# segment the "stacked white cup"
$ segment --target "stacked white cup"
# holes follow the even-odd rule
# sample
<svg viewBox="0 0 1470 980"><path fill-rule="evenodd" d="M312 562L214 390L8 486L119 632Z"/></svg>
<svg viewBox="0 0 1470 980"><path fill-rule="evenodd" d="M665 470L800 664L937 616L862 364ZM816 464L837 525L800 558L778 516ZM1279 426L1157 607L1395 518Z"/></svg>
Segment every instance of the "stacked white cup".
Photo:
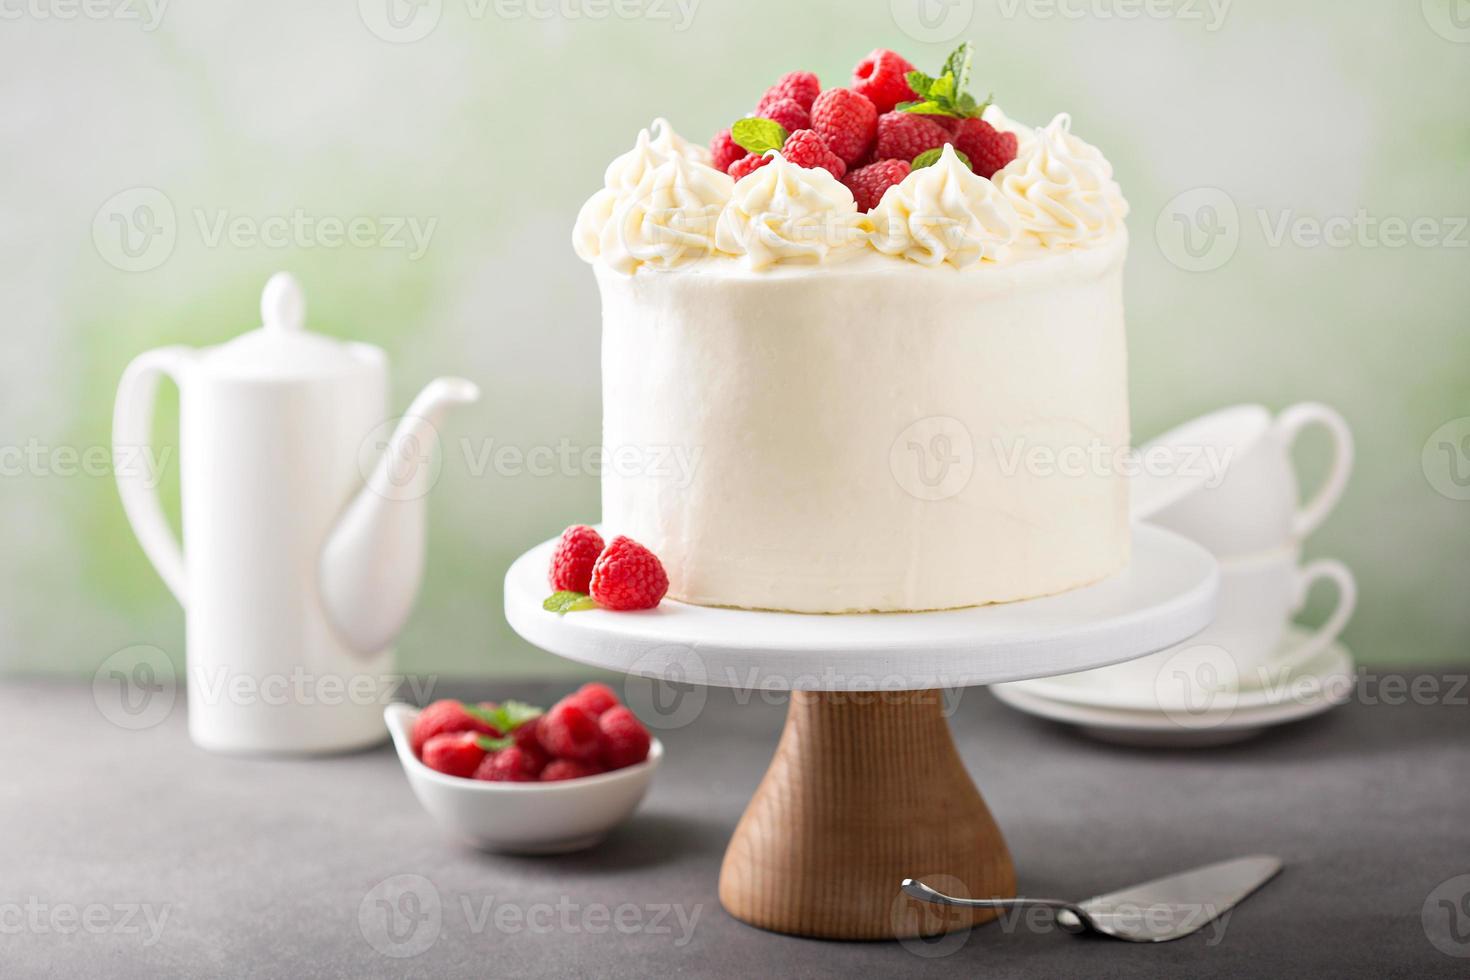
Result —
<svg viewBox="0 0 1470 980"><path fill-rule="evenodd" d="M1310 663L1339 636L1352 614L1357 598L1355 580L1347 567L1332 558L1301 564L1301 543L1325 520L1340 499L1352 468L1353 444L1348 425L1336 411L1319 403L1300 403L1274 416L1259 404L1229 407L1188 422L1154 439L1139 450L1140 472L1132 485L1132 516L1183 534L1208 548L1220 562L1221 579L1216 618L1210 627L1187 642L1145 658L1094 672L1110 684L1156 684L1161 667L1179 655L1204 650L1223 652L1241 687L1268 683ZM1314 426L1327 430L1333 444L1333 459L1322 485L1303 504L1291 452L1299 433ZM1288 645L1288 627L1302 608L1314 584L1332 583L1338 602L1324 623L1308 636L1295 635Z"/></svg>

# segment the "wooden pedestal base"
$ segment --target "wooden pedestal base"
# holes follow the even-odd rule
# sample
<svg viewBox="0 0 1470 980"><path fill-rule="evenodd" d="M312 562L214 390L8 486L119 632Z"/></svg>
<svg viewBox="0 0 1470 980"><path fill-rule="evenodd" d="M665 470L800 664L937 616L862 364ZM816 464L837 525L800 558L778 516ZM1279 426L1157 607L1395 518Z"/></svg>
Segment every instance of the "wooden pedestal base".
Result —
<svg viewBox="0 0 1470 980"><path fill-rule="evenodd" d="M901 879L914 876L948 893L979 897L1014 896L1015 882L1011 858L997 826L957 754L944 713L940 691L893 692L793 692L788 718L772 764L738 825L724 857L719 886L720 901L732 915L752 925L785 933L832 939L889 939L940 934L988 920L995 912L938 907L914 901L899 891Z"/></svg>

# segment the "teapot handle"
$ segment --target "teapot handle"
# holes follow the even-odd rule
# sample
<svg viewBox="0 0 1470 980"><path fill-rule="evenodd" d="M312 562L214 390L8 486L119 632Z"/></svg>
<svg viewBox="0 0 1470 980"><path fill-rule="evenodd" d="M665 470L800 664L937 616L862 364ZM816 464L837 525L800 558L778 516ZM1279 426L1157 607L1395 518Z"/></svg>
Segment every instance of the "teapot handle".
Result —
<svg viewBox="0 0 1470 980"><path fill-rule="evenodd" d="M162 511L156 488L149 479L148 468L139 465L138 454L149 446L156 393L161 376L166 375L182 388L183 378L192 357L191 348L177 346L158 349L140 355L129 364L121 379L115 403L113 431L113 465L124 510L144 550L165 583L181 605L187 607L185 563L181 547Z"/></svg>

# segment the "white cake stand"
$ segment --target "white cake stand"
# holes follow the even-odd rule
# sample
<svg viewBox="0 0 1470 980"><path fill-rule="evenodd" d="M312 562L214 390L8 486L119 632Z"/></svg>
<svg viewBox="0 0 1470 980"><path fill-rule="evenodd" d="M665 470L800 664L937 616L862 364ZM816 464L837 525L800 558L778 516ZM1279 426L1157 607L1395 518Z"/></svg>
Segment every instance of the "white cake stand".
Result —
<svg viewBox="0 0 1470 980"><path fill-rule="evenodd" d="M734 916L764 929L822 938L871 939L930 935L984 921L995 913L915 904L897 889L903 877L928 878L943 891L985 897L1015 894L1014 870L1004 840L954 748L938 688L989 684L1085 670L1142 656L1190 638L1213 619L1219 569L1208 551L1166 530L1140 524L1134 530L1130 565L1105 581L1053 597L944 612L823 616L699 607L666 599L656 610L628 613L593 610L561 615L543 610L553 538L525 553L508 569L504 607L509 624L529 642L568 659L627 673L693 684L792 691L788 720L771 766L737 827L724 859L720 882L721 903Z"/></svg>

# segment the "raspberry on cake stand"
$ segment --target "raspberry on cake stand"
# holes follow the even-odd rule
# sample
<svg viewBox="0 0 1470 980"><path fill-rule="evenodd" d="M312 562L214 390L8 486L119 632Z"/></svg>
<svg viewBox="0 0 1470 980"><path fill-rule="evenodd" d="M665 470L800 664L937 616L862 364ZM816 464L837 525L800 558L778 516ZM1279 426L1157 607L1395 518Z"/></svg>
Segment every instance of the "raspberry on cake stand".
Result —
<svg viewBox="0 0 1470 980"><path fill-rule="evenodd" d="M720 901L732 915L756 927L805 936L848 940L898 938L941 933L988 920L995 912L926 906L901 894L902 878L925 879L947 893L989 898L1015 895L1015 873L1004 839L959 757L944 716L940 689L1005 682L1084 670L1140 657L1190 638L1213 619L1219 571L1210 553L1178 535L1142 524L1134 528L1130 564L1104 581L1061 594L1019 602L939 612L836 615L814 615L700 607L666 599L657 609L634 613L593 610L560 615L542 609L554 538L521 555L505 576L505 612L510 625L528 641L561 657L612 670L694 684L792 692L788 717L776 754L726 851L719 884Z"/></svg>

